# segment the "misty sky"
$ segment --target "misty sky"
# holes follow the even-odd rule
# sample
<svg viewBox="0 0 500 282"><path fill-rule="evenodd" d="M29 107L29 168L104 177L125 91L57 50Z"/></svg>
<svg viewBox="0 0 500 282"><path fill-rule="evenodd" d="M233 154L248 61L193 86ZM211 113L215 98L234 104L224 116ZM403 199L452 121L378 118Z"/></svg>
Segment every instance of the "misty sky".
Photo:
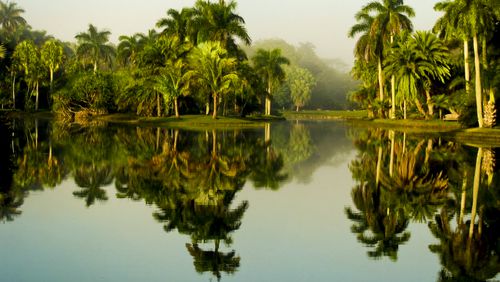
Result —
<svg viewBox="0 0 500 282"><path fill-rule="evenodd" d="M245 19L248 31L253 41L270 38L282 38L293 44L301 42L310 42L315 45L320 56L326 58L339 58L347 64L352 65L353 56L352 51L355 40L347 38L347 33L350 27L355 23L354 14L369 1L362 0L238 0L238 14ZM65 41L73 41L76 34L87 29L89 22L95 25L100 29L106 28L112 32L112 41L116 43L119 35L130 35L137 32L145 32L149 29L153 28L158 19L164 17L169 8L178 9L195 4L195 0L45 0L17 0L18 5L26 10L25 17L30 25L35 29L41 29L58 38ZM416 10L416 16L413 20L416 30L429 30L439 15L432 9L437 0L408 0L404 2Z"/></svg>

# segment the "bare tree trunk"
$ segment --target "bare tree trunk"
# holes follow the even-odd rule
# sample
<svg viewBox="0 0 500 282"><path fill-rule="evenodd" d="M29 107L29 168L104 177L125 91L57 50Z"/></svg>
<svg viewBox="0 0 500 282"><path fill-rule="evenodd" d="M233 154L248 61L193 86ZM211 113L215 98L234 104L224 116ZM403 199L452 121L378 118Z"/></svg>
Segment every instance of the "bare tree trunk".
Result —
<svg viewBox="0 0 500 282"><path fill-rule="evenodd" d="M382 148L380 145L378 151L378 156L376 170L376 183L377 187L380 181L380 174L382 158Z"/></svg>
<svg viewBox="0 0 500 282"><path fill-rule="evenodd" d="M403 102L404 112L404 118L406 121L407 117L407 103L405 98Z"/></svg>
<svg viewBox="0 0 500 282"><path fill-rule="evenodd" d="M94 67L93 70L95 74L97 71L97 61L98 60L94 61Z"/></svg>
<svg viewBox="0 0 500 282"><path fill-rule="evenodd" d="M210 103L208 102L206 102L206 103L205 107L206 105L205 115L209 115L210 111Z"/></svg>
<svg viewBox="0 0 500 282"><path fill-rule="evenodd" d="M481 129L484 125L483 120L482 89L481 82L480 62L478 46L478 40L477 35L476 33L473 37L474 52L475 70L475 87L477 115L478 119L479 126Z"/></svg>
<svg viewBox="0 0 500 282"><path fill-rule="evenodd" d="M389 174L392 178L393 175L394 165L395 144L395 131L391 130L389 133L390 138L391 142L390 164L389 169Z"/></svg>

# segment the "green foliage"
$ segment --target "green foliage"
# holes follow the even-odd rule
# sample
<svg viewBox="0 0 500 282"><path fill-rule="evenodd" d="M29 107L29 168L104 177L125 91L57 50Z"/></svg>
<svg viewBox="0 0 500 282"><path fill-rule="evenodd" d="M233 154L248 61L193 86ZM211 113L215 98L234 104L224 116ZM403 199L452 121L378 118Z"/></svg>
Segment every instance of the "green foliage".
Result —
<svg viewBox="0 0 500 282"><path fill-rule="evenodd" d="M311 94L312 90L316 83L316 82L312 74L306 69L301 68L293 66L285 69L287 78L287 83L290 90L291 99L297 110L298 111L300 107L304 107L308 103L311 98Z"/></svg>
<svg viewBox="0 0 500 282"><path fill-rule="evenodd" d="M71 115L80 111L86 111L100 113L113 111L115 108L113 101L114 87L113 75L108 73L96 72L83 72L74 75L68 82L66 86L55 93L54 94L54 109L58 114Z"/></svg>

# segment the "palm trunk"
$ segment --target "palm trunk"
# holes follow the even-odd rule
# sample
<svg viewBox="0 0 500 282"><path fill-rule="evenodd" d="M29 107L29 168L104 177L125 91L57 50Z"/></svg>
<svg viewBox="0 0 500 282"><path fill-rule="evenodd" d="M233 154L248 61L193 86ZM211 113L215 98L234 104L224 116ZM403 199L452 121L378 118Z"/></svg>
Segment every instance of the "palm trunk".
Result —
<svg viewBox="0 0 500 282"><path fill-rule="evenodd" d="M432 102L432 98L431 98L429 90L424 91L426 92L427 104L430 118L431 117L435 116L434 115L434 103Z"/></svg>
<svg viewBox="0 0 500 282"><path fill-rule="evenodd" d="M469 61L468 40L466 39L464 39L464 67L466 86L466 93L469 94L470 86L470 70Z"/></svg>
<svg viewBox="0 0 500 282"><path fill-rule="evenodd" d="M176 98L174 98L174 107L175 115L178 119L179 118L178 105L178 99Z"/></svg>
<svg viewBox="0 0 500 282"><path fill-rule="evenodd" d="M160 95L161 94L157 93L157 116L160 117L161 117L161 106Z"/></svg>
<svg viewBox="0 0 500 282"><path fill-rule="evenodd" d="M15 89L16 76L14 75L13 74L12 89L12 93L13 105L13 109L15 109L16 108Z"/></svg>
<svg viewBox="0 0 500 282"><path fill-rule="evenodd" d="M213 93L213 113L212 118L215 119L217 118L217 93Z"/></svg>
<svg viewBox="0 0 500 282"><path fill-rule="evenodd" d="M296 112L299 112L299 106L296 106Z"/></svg>
<svg viewBox="0 0 500 282"><path fill-rule="evenodd" d="M421 102L417 99L419 98L415 98L415 103L419 112L425 117L427 117L427 114L424 109Z"/></svg>
<svg viewBox="0 0 500 282"><path fill-rule="evenodd" d="M477 34L474 34L473 39L474 50L475 72L475 85L476 103L478 122L480 128L484 127L483 120L482 90L481 81L480 62L478 46L478 41Z"/></svg>
<svg viewBox="0 0 500 282"><path fill-rule="evenodd" d="M54 72L52 68L50 68L50 88L49 95L47 99L49 106L50 108L51 103L50 98L53 91L53 84Z"/></svg>
<svg viewBox="0 0 500 282"><path fill-rule="evenodd" d="M391 80L391 115L391 119L395 119L396 118L395 109L396 109L395 102L395 77L396 76L392 75Z"/></svg>
<svg viewBox="0 0 500 282"><path fill-rule="evenodd" d="M380 101L383 101L384 97L384 84L383 80L382 63L380 57L378 60L378 73L379 91L379 97Z"/></svg>
<svg viewBox="0 0 500 282"><path fill-rule="evenodd" d="M35 100L36 98L35 105L35 111L38 111L39 105L39 83L37 80L36 84L35 95L36 95Z"/></svg>
<svg viewBox="0 0 500 282"><path fill-rule="evenodd" d="M95 74L97 71L97 60L93 62L95 63L92 65L94 65L93 70Z"/></svg>
<svg viewBox="0 0 500 282"><path fill-rule="evenodd" d="M407 117L407 103L405 98L403 101L403 105L404 111L403 109L404 113L404 118L406 121Z"/></svg>
<svg viewBox="0 0 500 282"><path fill-rule="evenodd" d="M465 213L466 196L467 184L468 180L467 179L467 170L464 170L464 176L462 186L461 202L460 207L460 214L458 220L459 220L458 224L463 224L463 221Z"/></svg>
<svg viewBox="0 0 500 282"><path fill-rule="evenodd" d="M210 104L208 100L205 105L206 106L205 115L209 115L210 111Z"/></svg>

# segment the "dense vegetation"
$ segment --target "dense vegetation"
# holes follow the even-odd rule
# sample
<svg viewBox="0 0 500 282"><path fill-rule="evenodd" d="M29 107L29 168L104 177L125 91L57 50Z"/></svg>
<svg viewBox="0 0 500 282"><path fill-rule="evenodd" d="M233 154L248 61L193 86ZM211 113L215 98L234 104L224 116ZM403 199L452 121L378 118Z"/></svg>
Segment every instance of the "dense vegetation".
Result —
<svg viewBox="0 0 500 282"><path fill-rule="evenodd" d="M352 75L363 82L359 89L351 94L350 98L379 117L406 118L408 114L429 119L448 113L451 118L458 118L467 126L491 127L495 126L496 112L495 101L499 94L500 78L498 69L500 60L500 9L498 0L446 0L436 3L434 9L442 13L432 31L422 31L414 32L411 19L415 14L412 8L404 4L402 0L382 0L368 3L355 16L357 24L352 27L349 33L351 37L359 35L355 50L356 61L352 70ZM468 48L472 41L474 49Z"/></svg>
<svg viewBox="0 0 500 282"><path fill-rule="evenodd" d="M18 109L28 111L49 109L65 120L79 119L98 114L122 112L146 116L163 116L187 114L225 115L242 116L255 113L271 114L271 103L274 99L280 108L299 109L305 106L312 100L311 107L346 107L345 103L324 102L333 83L328 84L334 70L321 61L310 46L302 47L310 58L300 61L287 58L290 54L282 54L281 48L252 48L252 58L239 45L249 45L251 41L246 29L244 19L236 13L236 1L219 1L215 3L199 0L192 6L179 10L170 9L147 34L121 35L117 46L109 42L110 32L90 24L87 30L75 35L76 43L62 42L41 31L33 30L23 17L24 10L13 2L1 2L0 11L0 103L3 108Z"/></svg>

